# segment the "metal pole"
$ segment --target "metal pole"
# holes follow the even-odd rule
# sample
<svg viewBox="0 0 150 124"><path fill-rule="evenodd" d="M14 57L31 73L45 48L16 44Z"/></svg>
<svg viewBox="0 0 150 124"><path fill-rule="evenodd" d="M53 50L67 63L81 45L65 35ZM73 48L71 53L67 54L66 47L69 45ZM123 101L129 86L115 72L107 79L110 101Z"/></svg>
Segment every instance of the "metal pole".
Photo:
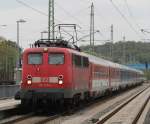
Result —
<svg viewBox="0 0 150 124"><path fill-rule="evenodd" d="M50 35L51 27L51 19L50 21L51 13L51 0L49 0L49 4L48 8L49 12L48 23L48 39L50 39Z"/></svg>
<svg viewBox="0 0 150 124"><path fill-rule="evenodd" d="M55 34L55 28L54 15L54 0L49 0L49 7L48 11L49 9L48 23L48 39L53 39L54 42Z"/></svg>
<svg viewBox="0 0 150 124"><path fill-rule="evenodd" d="M18 54L17 59L17 63L16 67L18 68L16 68L18 72L19 69L19 58L20 58L19 54L20 56L19 51L20 53L19 48L19 21L17 21L17 50Z"/></svg>
<svg viewBox="0 0 150 124"><path fill-rule="evenodd" d="M91 7L90 20L90 48L92 45L92 5Z"/></svg>
<svg viewBox="0 0 150 124"><path fill-rule="evenodd" d="M112 59L113 61L113 48L114 36L113 37L114 33L114 28L112 23L111 28L111 37L110 50L110 56Z"/></svg>
<svg viewBox="0 0 150 124"><path fill-rule="evenodd" d="M94 52L94 4L92 3L91 7L90 20L90 46L93 52Z"/></svg>
<svg viewBox="0 0 150 124"><path fill-rule="evenodd" d="M25 23L26 21L22 19L21 19L17 21L17 48L18 54L17 58L16 71L16 77L18 78L19 75L18 70L19 72L20 59L20 46L19 48L20 44L20 40L19 42L20 38L19 40L19 34L20 36L19 31L20 31L19 28L20 24L19 26L20 23ZM17 81L18 81L18 80L17 79Z"/></svg>
<svg viewBox="0 0 150 124"><path fill-rule="evenodd" d="M18 82L19 72L18 74L19 67L19 63L20 59L19 61L20 57L19 44L19 21L17 21L17 50L18 54L17 57L16 70L16 83L20 83Z"/></svg>
<svg viewBox="0 0 150 124"><path fill-rule="evenodd" d="M94 51L94 44L95 46L94 42L95 38L94 35L95 37L94 30L94 3L93 6L93 53Z"/></svg>
<svg viewBox="0 0 150 124"><path fill-rule="evenodd" d="M52 0L52 38L54 42L55 36L55 28L54 15L54 0Z"/></svg>
<svg viewBox="0 0 150 124"><path fill-rule="evenodd" d="M123 63L126 64L126 47L125 43L126 39L124 35L123 38Z"/></svg>
<svg viewBox="0 0 150 124"><path fill-rule="evenodd" d="M18 46L16 47L19 47L19 21L17 21L17 44Z"/></svg>

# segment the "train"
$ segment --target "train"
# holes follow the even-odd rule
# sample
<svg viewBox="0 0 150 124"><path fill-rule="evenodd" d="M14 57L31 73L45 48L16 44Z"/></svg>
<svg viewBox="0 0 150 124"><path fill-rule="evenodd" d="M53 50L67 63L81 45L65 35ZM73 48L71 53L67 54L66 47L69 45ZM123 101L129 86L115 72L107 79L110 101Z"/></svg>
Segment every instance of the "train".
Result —
<svg viewBox="0 0 150 124"><path fill-rule="evenodd" d="M48 101L48 103L53 102L58 102L62 101L69 104L79 103L82 100L88 100L98 98L106 93L115 91L129 87L141 84L144 80L144 74L142 71L138 70L119 64L82 52L76 45L71 45L67 42L62 40L57 42L43 41L39 41L35 42L34 47L26 49L23 53L22 58L22 78L20 91L15 95L15 99L20 100L22 105L27 105L32 102Z"/></svg>

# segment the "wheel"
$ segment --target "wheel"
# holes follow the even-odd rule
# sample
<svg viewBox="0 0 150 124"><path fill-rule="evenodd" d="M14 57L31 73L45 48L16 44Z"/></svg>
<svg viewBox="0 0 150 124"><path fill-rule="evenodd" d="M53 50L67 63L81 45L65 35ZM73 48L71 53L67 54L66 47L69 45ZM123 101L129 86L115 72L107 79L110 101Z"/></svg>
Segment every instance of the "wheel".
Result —
<svg viewBox="0 0 150 124"><path fill-rule="evenodd" d="M24 106L28 106L28 100L24 99L21 99L21 105Z"/></svg>
<svg viewBox="0 0 150 124"><path fill-rule="evenodd" d="M30 110L31 104L30 106L30 101L26 99L21 99L21 108L24 112L28 112L26 111Z"/></svg>

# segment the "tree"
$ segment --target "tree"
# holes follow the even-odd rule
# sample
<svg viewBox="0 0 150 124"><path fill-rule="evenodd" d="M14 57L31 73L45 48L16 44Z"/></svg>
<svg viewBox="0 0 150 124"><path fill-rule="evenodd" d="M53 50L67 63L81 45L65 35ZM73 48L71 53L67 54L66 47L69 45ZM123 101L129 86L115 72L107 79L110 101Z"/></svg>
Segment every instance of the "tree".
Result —
<svg viewBox="0 0 150 124"><path fill-rule="evenodd" d="M18 48L15 42L9 41L11 40L6 40L5 38L1 37L0 38L0 82L11 81L13 80L14 76L14 69L16 65L16 61L19 54L18 55L18 50L17 50Z"/></svg>

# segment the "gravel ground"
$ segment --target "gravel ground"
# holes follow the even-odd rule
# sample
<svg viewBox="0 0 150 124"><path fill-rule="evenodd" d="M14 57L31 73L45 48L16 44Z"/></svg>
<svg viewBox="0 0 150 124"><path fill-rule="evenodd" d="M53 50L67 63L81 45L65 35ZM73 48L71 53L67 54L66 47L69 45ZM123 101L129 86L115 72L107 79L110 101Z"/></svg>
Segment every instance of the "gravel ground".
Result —
<svg viewBox="0 0 150 124"><path fill-rule="evenodd" d="M119 123L129 124L133 123L134 119L138 116L137 115L141 110L146 101L149 99L150 93L150 88L147 89L136 97L136 98L131 101L117 112L117 113L104 123L104 124L108 124Z"/></svg>
<svg viewBox="0 0 150 124"><path fill-rule="evenodd" d="M146 116L144 124L150 124L150 107Z"/></svg>
<svg viewBox="0 0 150 124"><path fill-rule="evenodd" d="M121 93L117 95L110 98L108 98L105 100L100 100L100 102L94 104L89 107L83 109L69 116L63 116L57 119L52 122L46 123L47 124L93 124L92 121L94 121L98 118L105 114L111 110L115 107L117 106L130 96L134 94L141 89L145 87L147 87L148 84L143 84L143 86L140 86L135 88L131 90L129 90L123 93ZM147 114L146 119L144 124L150 124L150 108L149 111ZM45 118L44 116L40 118L39 116L38 118L36 117L34 118L29 121L27 121L31 124L36 121L41 119L41 120ZM25 122L21 123L19 124L22 124L27 123Z"/></svg>
<svg viewBox="0 0 150 124"><path fill-rule="evenodd" d="M128 97L134 94L135 94L135 92L139 91L139 89L143 88L143 86L139 86L141 87L138 87L129 91L123 93L118 95L118 96L111 98L108 99L103 101L100 101L100 103L84 109L85 110L81 110L70 116L62 117L61 120L61 124L90 124L98 118L108 112L113 108L122 102ZM145 87L147 87L146 85ZM49 124L51 124L50 122Z"/></svg>

